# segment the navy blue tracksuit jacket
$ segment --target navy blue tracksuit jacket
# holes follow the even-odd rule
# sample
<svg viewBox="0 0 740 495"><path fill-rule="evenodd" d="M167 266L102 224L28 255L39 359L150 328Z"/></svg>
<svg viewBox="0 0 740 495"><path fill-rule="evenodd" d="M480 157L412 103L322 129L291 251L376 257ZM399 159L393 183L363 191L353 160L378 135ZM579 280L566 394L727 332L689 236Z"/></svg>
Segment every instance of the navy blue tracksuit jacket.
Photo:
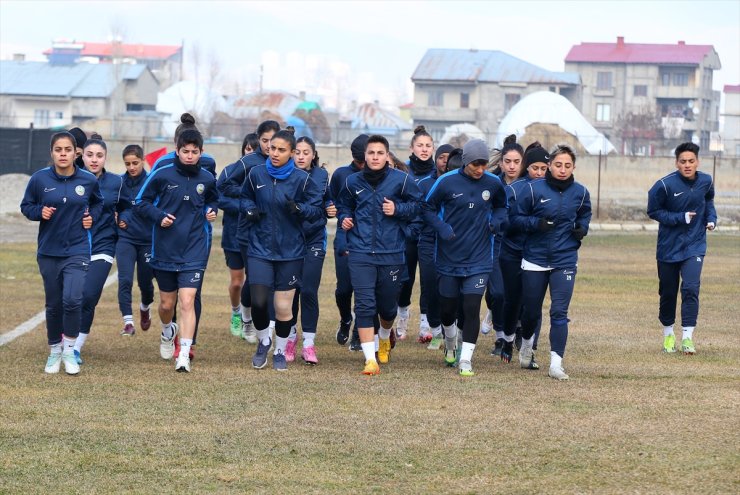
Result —
<svg viewBox="0 0 740 495"><path fill-rule="evenodd" d="M240 252L240 247L237 238L237 230L239 222L239 196L234 197L221 193L221 189L223 185L233 174L235 170L241 171L244 167L243 158L225 167L219 175L217 182L217 188L220 194L218 203L223 215L222 220L223 225L221 246L225 251Z"/></svg>
<svg viewBox="0 0 740 495"><path fill-rule="evenodd" d="M362 170L361 168L356 166L353 161L349 164L338 168L333 172L329 185L329 195L331 199L336 205L341 191L345 185L347 177ZM341 223L337 221L337 228L333 244L335 255L348 252L346 232L341 227Z"/></svg>
<svg viewBox="0 0 740 495"><path fill-rule="evenodd" d="M141 215L136 214L134 208L135 204L135 200L144 184L148 175L146 171L142 169L142 173L136 177L132 177L127 173L122 174L124 192L121 194L130 201L131 207L127 209L119 214L119 220L125 221L127 225L127 229L118 229L118 235L119 239L124 239L135 245L150 245L152 237L152 223Z"/></svg>
<svg viewBox="0 0 740 495"><path fill-rule="evenodd" d="M124 186L124 180L120 175L109 173L104 170L98 179L103 201L102 214L98 222L94 222L91 230L92 238L92 254L102 254L114 257L117 240L120 230L117 225L116 214L121 216L124 211L131 209L132 199L128 196L129 192Z"/></svg>
<svg viewBox="0 0 740 495"><path fill-rule="evenodd" d="M207 153L203 153L200 158L199 163L201 168L209 172L216 178L216 163L213 157ZM176 156L176 151L171 151L157 159L151 169L151 173L155 171L160 167L173 164Z"/></svg>

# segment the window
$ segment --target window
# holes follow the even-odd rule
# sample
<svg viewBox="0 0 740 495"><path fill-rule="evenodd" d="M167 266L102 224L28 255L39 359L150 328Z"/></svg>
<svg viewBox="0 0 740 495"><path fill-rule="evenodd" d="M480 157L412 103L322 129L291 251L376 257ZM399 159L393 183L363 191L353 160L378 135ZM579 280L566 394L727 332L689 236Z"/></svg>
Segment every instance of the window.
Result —
<svg viewBox="0 0 740 495"><path fill-rule="evenodd" d="M34 126L42 128L49 127L49 120L50 110L43 110L35 109L34 112Z"/></svg>
<svg viewBox="0 0 740 495"><path fill-rule="evenodd" d="M634 88L634 96L647 96L647 85L635 85Z"/></svg>
<svg viewBox="0 0 740 495"><path fill-rule="evenodd" d="M136 104L128 103L126 106L126 111L154 111L157 107L154 105L140 104Z"/></svg>
<svg viewBox="0 0 740 495"><path fill-rule="evenodd" d="M54 117L56 119L63 119L63 112L55 112Z"/></svg>
<svg viewBox="0 0 740 495"><path fill-rule="evenodd" d="M505 112L508 113L514 105L519 102L520 98L521 95L517 94L505 94Z"/></svg>
<svg viewBox="0 0 740 495"><path fill-rule="evenodd" d="M430 90L428 93L428 107L442 107L444 99L444 92L440 90Z"/></svg>
<svg viewBox="0 0 740 495"><path fill-rule="evenodd" d="M612 81L612 72L597 72L597 90L607 90L613 88Z"/></svg>
<svg viewBox="0 0 740 495"><path fill-rule="evenodd" d="M596 111L596 121L601 122L610 122L610 104L597 104Z"/></svg>
<svg viewBox="0 0 740 495"><path fill-rule="evenodd" d="M673 81L672 81L674 86L688 86L688 73L674 73L673 76Z"/></svg>
<svg viewBox="0 0 740 495"><path fill-rule="evenodd" d="M662 73L661 76L661 85L664 86L669 86L670 84L671 74L669 73Z"/></svg>
<svg viewBox="0 0 740 495"><path fill-rule="evenodd" d="M460 93L460 108L469 108L469 93Z"/></svg>

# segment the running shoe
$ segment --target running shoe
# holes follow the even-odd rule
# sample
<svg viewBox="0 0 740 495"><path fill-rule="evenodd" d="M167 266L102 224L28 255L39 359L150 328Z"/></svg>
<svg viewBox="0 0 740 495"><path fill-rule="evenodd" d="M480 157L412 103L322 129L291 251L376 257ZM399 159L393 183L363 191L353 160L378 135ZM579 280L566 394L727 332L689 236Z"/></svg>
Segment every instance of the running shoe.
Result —
<svg viewBox="0 0 740 495"><path fill-rule="evenodd" d="M524 369L536 370L539 369L539 366L535 359L534 351L530 348L522 348L519 353L519 359L520 367Z"/></svg>
<svg viewBox="0 0 740 495"><path fill-rule="evenodd" d="M273 355L273 369L277 371L287 371L287 365L286 356L280 351L279 351Z"/></svg>
<svg viewBox="0 0 740 495"><path fill-rule="evenodd" d="M140 326L143 331L146 331L150 329L151 323L150 311L149 309L145 310L140 310Z"/></svg>
<svg viewBox="0 0 740 495"><path fill-rule="evenodd" d="M307 347L303 347L302 352L302 358L305 364L310 365L317 365L318 361L314 345Z"/></svg>
<svg viewBox="0 0 740 495"><path fill-rule="evenodd" d="M121 336L133 336L135 333L135 328L133 324L127 323L124 327L120 333Z"/></svg>
<svg viewBox="0 0 740 495"><path fill-rule="evenodd" d="M693 342L691 338L683 338L681 343L682 345L682 350L683 354L688 355L694 355L696 351Z"/></svg>
<svg viewBox="0 0 740 495"><path fill-rule="evenodd" d="M569 376L565 372L564 368L557 366L550 366L548 375L552 378L559 380L568 380Z"/></svg>
<svg viewBox="0 0 740 495"><path fill-rule="evenodd" d="M493 329L492 315L492 311L488 310L484 319L481 324L481 333L484 335L488 335Z"/></svg>
<svg viewBox="0 0 740 495"><path fill-rule="evenodd" d="M63 352L61 357L64 365L65 372L69 375L77 375L80 371L80 367L76 360L73 352Z"/></svg>
<svg viewBox="0 0 740 495"><path fill-rule="evenodd" d="M230 324L230 331L233 336L238 337L242 336L242 324L241 315L238 313L232 313Z"/></svg>
<svg viewBox="0 0 740 495"><path fill-rule="evenodd" d="M284 357L287 362L294 362L296 354L297 340L288 340L285 351Z"/></svg>
<svg viewBox="0 0 740 495"><path fill-rule="evenodd" d="M473 370L471 361L465 360L459 361L459 372L460 376L466 377L470 377L475 375Z"/></svg>
<svg viewBox="0 0 740 495"><path fill-rule="evenodd" d="M358 351L362 350L359 334L355 329L352 334L352 337L350 341L349 350L352 351Z"/></svg>
<svg viewBox="0 0 740 495"><path fill-rule="evenodd" d="M501 349L500 354L500 359L505 363L510 363L513 355L513 350L514 344L513 342L509 342L504 339Z"/></svg>
<svg viewBox="0 0 740 495"><path fill-rule="evenodd" d="M664 337L663 348L663 352L666 353L674 353L676 352L675 343L675 337L674 333Z"/></svg>
<svg viewBox="0 0 740 495"><path fill-rule="evenodd" d="M349 334L352 322L352 320L345 322L340 320L340 322L336 334L336 340L339 345L345 345L349 338Z"/></svg>
<svg viewBox="0 0 740 495"><path fill-rule="evenodd" d="M491 352L492 357L493 356L501 356L501 352L503 345L504 339L496 339L494 346Z"/></svg>
<svg viewBox="0 0 740 495"><path fill-rule="evenodd" d="M74 352L75 359L78 365L82 365L83 364L83 360L82 360L80 351L79 351L75 349L73 352Z"/></svg>
<svg viewBox="0 0 740 495"><path fill-rule="evenodd" d="M191 365L189 355L182 354L177 356L175 367L176 372L191 372Z"/></svg>
<svg viewBox="0 0 740 495"><path fill-rule="evenodd" d="M252 359L252 364L255 369L260 369L264 368L267 362L267 357L272 344L272 339L270 339L268 344L264 344L260 341L258 343L256 351Z"/></svg>
<svg viewBox="0 0 740 495"><path fill-rule="evenodd" d="M404 340L407 338L408 326L410 314L410 309L408 315L404 317L399 316L397 323L397 334L399 340Z"/></svg>
<svg viewBox="0 0 740 495"><path fill-rule="evenodd" d="M390 339L379 339L378 358L379 363L384 364L388 363L390 359L391 348L391 344Z"/></svg>
<svg viewBox="0 0 740 495"><path fill-rule="evenodd" d="M61 367L62 355L61 351L56 353L50 353L45 366L44 372L48 374L55 374L59 372Z"/></svg>
<svg viewBox="0 0 740 495"><path fill-rule="evenodd" d="M457 354L455 345L455 341L451 342L446 339L445 340L444 360L447 366L452 367L456 366L457 360Z"/></svg>
<svg viewBox="0 0 740 495"><path fill-rule="evenodd" d="M433 336L428 326L426 330L424 330L420 329L420 332L417 339L417 342L422 344L427 343L432 341L433 337Z"/></svg>
<svg viewBox="0 0 740 495"><path fill-rule="evenodd" d="M366 361L362 374L367 375L380 375L380 369L378 364L375 360L371 359Z"/></svg>
<svg viewBox="0 0 740 495"><path fill-rule="evenodd" d="M160 337L160 355L162 359L172 359L174 355L175 351L175 341L178 335L179 328L177 323L172 323L173 334L172 338L168 339L162 335Z"/></svg>
<svg viewBox="0 0 740 495"><path fill-rule="evenodd" d="M419 335L425 334L431 334L431 328L428 322L427 315L423 312L420 316ZM424 342L428 342L428 339L427 341Z"/></svg>
<svg viewBox="0 0 740 495"><path fill-rule="evenodd" d="M441 347L443 343L443 338L441 335L437 337L432 336L432 337L427 347L428 350L439 350Z"/></svg>
<svg viewBox="0 0 740 495"><path fill-rule="evenodd" d="M246 343L253 344L257 344L257 336L256 329L254 328L252 320L247 320L242 323L242 338L248 342Z"/></svg>

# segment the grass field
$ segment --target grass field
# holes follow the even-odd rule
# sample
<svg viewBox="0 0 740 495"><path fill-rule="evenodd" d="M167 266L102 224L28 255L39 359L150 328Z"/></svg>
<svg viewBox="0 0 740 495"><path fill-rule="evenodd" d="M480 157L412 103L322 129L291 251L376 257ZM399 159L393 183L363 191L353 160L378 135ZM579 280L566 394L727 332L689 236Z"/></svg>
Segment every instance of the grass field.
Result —
<svg viewBox="0 0 740 495"><path fill-rule="evenodd" d="M114 285L102 297L80 376L44 375L45 331L40 328L0 348L0 493L173 493L177 492L298 493L739 493L740 489L740 341L738 334L740 280L740 237L713 233L704 267L700 317L695 336L698 354L692 357L661 354L653 234L611 235L595 233L585 239L571 312L571 334L564 364L572 380L560 383L547 378L549 348L545 321L538 357L544 369L532 373L488 356L493 339L481 336L474 360L477 376L465 380L443 365L442 356L411 341L400 343L378 377L360 376L362 357L335 344L336 311L333 300L333 265L329 255L321 291L322 313L317 340L320 365L312 368L295 362L286 373L253 369L248 364L254 348L228 334L227 276L221 251L214 248L204 287L204 316L192 374L179 374L158 355L158 327L130 338L121 337ZM6 332L43 308L43 297L32 244L3 244L0 253L1 332Z"/></svg>

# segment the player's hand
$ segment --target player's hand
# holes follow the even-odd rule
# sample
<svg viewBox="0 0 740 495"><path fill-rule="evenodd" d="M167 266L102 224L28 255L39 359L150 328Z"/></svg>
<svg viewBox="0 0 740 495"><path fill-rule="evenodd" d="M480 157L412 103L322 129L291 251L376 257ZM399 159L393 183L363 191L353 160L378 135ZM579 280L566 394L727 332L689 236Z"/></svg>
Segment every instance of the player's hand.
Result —
<svg viewBox="0 0 740 495"><path fill-rule="evenodd" d="M337 209L333 202L330 202L328 206L327 206L325 210L327 218L332 218L336 217L337 213Z"/></svg>
<svg viewBox="0 0 740 495"><path fill-rule="evenodd" d="M208 209L205 216L207 221L212 222L216 220L217 214L212 208L208 208Z"/></svg>
<svg viewBox="0 0 740 495"><path fill-rule="evenodd" d="M382 210L385 215L389 216L393 216L395 212L395 203L392 201L384 197L383 201Z"/></svg>
<svg viewBox="0 0 740 495"><path fill-rule="evenodd" d="M715 223L713 222L708 222L706 225L706 229L710 231L713 231L715 228Z"/></svg>
<svg viewBox="0 0 740 495"><path fill-rule="evenodd" d="M42 209L41 215L43 220L50 220L50 219L56 210L56 207L44 206Z"/></svg>
<svg viewBox="0 0 740 495"><path fill-rule="evenodd" d="M176 218L174 215L170 214L166 214L166 216L162 219L161 223L161 227L166 228L170 227L174 222Z"/></svg>
<svg viewBox="0 0 740 495"><path fill-rule="evenodd" d="M354 226L353 219L350 217L346 217L348 218L343 219L342 224L341 226L343 230L347 231L353 228Z"/></svg>
<svg viewBox="0 0 740 495"><path fill-rule="evenodd" d="M690 224L693 220L696 215L696 212L686 212L685 215L685 220L686 224Z"/></svg>
<svg viewBox="0 0 740 495"><path fill-rule="evenodd" d="M88 229L92 228L93 220L89 213L89 210L86 209L83 215L82 224L84 229Z"/></svg>

